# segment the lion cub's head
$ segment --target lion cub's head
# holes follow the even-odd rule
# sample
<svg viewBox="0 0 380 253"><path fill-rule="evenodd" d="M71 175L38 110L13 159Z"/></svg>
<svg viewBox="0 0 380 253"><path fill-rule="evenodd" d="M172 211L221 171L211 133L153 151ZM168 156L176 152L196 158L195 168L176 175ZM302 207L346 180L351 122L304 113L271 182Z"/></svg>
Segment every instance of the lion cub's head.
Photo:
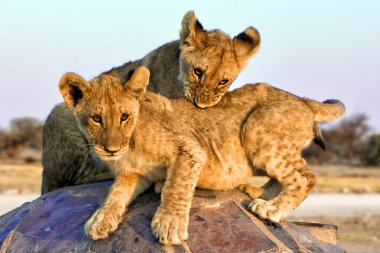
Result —
<svg viewBox="0 0 380 253"><path fill-rule="evenodd" d="M181 51L180 60L180 72L179 79L185 84L185 97L199 107L204 108L217 104L246 64L249 58L255 54L259 48L260 42L260 36L257 30L253 27L249 27L244 31L232 39L226 34L219 30L209 31L205 31L200 23L197 19L193 11L189 11L184 17L182 21L182 27L180 33L180 47Z"/></svg>
<svg viewBox="0 0 380 253"><path fill-rule="evenodd" d="M146 67L141 67L136 70L128 81L123 86L117 78L107 75L102 75L88 82L80 76L74 73L66 73L61 79L59 85L60 91L63 96L65 102L73 111L78 121L81 130L85 135L96 153L105 159L111 160L119 158L128 149L130 138L134 129L139 112L140 100L145 93L149 80L150 73Z"/></svg>

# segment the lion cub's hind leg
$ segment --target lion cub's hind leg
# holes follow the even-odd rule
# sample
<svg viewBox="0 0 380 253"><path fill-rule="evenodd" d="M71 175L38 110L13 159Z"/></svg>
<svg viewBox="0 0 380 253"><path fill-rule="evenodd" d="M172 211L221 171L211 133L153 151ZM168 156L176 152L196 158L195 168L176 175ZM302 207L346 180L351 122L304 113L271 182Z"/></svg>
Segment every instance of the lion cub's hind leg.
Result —
<svg viewBox="0 0 380 253"><path fill-rule="evenodd" d="M315 176L306 166L306 162L301 156L301 151L314 137L313 129L314 119L309 109L298 103L276 103L262 106L256 110L249 116L242 129L242 142L247 154L253 165L265 171L270 178L282 185L282 189L277 196L268 201L263 199L263 195L258 199L254 199L249 207L252 212L262 218L277 222L287 217L291 211L299 205L307 196L315 184ZM253 191L254 196L258 191Z"/></svg>
<svg viewBox="0 0 380 253"><path fill-rule="evenodd" d="M249 207L252 212L262 218L277 222L287 217L291 211L299 205L308 195L314 186L316 181L314 175L306 166L304 161L299 154L289 151L288 155L282 157L291 157L293 158L286 159L277 157L273 158L269 158L269 160L265 162L265 168L267 171L269 176L275 179L283 185L284 189L281 194L269 201L266 201L262 199L254 199Z"/></svg>

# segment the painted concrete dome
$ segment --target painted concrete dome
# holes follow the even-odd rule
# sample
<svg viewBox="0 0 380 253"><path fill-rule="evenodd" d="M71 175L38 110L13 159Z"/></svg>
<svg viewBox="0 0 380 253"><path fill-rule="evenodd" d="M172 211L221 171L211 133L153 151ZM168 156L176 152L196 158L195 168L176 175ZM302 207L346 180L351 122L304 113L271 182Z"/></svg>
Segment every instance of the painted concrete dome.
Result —
<svg viewBox="0 0 380 253"><path fill-rule="evenodd" d="M132 203L124 220L115 233L105 240L93 241L87 237L84 231L84 224L91 215L101 204L105 198L112 182L103 182L64 188L44 195L31 202L27 203L0 217L0 252L97 252L101 253L110 252L255 252L345 252L339 246L335 245L337 238L336 227L328 225L283 222L279 224L264 222L245 210L245 202L249 197L237 191L219 192L197 190L194 199L190 214L189 231L189 239L178 246L169 247L160 245L151 232L150 222L159 204L159 195L149 191L138 198Z"/></svg>

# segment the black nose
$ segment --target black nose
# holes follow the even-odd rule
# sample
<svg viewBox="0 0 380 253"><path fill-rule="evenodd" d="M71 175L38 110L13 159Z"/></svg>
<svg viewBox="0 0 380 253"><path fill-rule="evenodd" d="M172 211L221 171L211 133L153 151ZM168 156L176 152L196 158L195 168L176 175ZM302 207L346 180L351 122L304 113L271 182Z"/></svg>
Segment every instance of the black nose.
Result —
<svg viewBox="0 0 380 253"><path fill-rule="evenodd" d="M120 148L116 148L112 147L113 148L107 147L109 148L105 147L104 146L104 150L112 155L120 150Z"/></svg>

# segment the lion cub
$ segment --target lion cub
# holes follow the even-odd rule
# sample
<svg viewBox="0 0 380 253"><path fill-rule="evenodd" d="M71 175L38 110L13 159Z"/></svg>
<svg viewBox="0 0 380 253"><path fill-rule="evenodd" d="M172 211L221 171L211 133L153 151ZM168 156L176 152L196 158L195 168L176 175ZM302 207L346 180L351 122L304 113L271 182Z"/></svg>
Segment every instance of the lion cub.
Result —
<svg viewBox="0 0 380 253"><path fill-rule="evenodd" d="M201 111L184 99L175 99L171 100L145 90L149 80L149 69L140 66L125 84L112 76L104 75L87 82L77 74L67 73L61 79L59 86L66 103L73 111L82 132L95 152L109 164L116 176L115 180L102 207L95 212L85 225L86 233L94 240L105 238L116 230L129 204L155 182L165 180L161 195L161 203L152 221L153 234L164 244L177 244L188 238L187 228L192 200L195 187L217 190L233 189L243 183L252 173L254 164L283 185L283 192L270 201L259 199L252 200L250 210L262 218L277 222L285 217L304 200L315 184L315 177L301 157L301 150L309 144L315 136L313 129L316 123L332 120L342 115L345 111L344 105L338 101L331 101L320 103L313 100L298 97L265 84L246 85L226 94L217 105Z"/></svg>
<svg viewBox="0 0 380 253"><path fill-rule="evenodd" d="M260 36L256 28L250 27L233 38L219 30L205 31L192 10L184 15L180 32L180 39L166 44L158 48L139 60L130 62L106 72L119 78L124 82L138 66L147 66L151 72L149 90L170 98L175 98L184 96L197 106L202 108L212 106L218 103L249 59L258 49L260 45ZM79 130L72 112L66 106L61 104L55 107L47 119L43 132L43 171L42 194L66 186L113 179L108 166L89 150L87 141Z"/></svg>
<svg viewBox="0 0 380 253"><path fill-rule="evenodd" d="M220 30L205 30L193 11L188 11L184 16L181 23L180 39L163 45L148 54L140 60L129 62L119 67L114 68L104 73L119 77L122 82L126 81L130 75L130 71L135 69L139 66L145 66L151 71L150 84L147 89L151 91L169 98L176 98L185 96L186 98L200 108L210 107L218 103L222 96L225 94L240 72L246 65L249 59L259 50L261 41L259 32L253 27L249 27L239 34L232 38L228 35Z"/></svg>

